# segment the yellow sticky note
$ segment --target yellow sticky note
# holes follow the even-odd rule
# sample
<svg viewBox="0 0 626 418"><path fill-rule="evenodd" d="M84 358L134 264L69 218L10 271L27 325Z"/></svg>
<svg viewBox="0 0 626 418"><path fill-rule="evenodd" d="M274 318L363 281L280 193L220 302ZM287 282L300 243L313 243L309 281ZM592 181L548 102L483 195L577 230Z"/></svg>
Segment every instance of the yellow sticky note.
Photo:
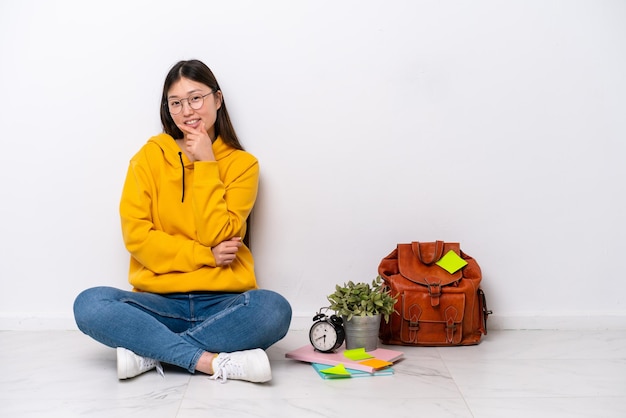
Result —
<svg viewBox="0 0 626 418"><path fill-rule="evenodd" d="M438 261L435 263L440 267L447 271L451 274L453 274L460 269L469 263L464 260L452 250L450 250Z"/></svg>
<svg viewBox="0 0 626 418"><path fill-rule="evenodd" d="M375 369L381 369L392 365L393 363L375 358L371 358L373 359L370 359L359 362L359 364L362 364L371 367Z"/></svg>
<svg viewBox="0 0 626 418"><path fill-rule="evenodd" d="M321 373L332 375L346 376L350 376L350 374L346 369L344 365L340 363L340 364L337 365L329 368L320 370Z"/></svg>
<svg viewBox="0 0 626 418"><path fill-rule="evenodd" d="M344 350L344 356L354 361L362 360L372 358L374 357L372 356L365 351L365 348L358 348L354 349Z"/></svg>

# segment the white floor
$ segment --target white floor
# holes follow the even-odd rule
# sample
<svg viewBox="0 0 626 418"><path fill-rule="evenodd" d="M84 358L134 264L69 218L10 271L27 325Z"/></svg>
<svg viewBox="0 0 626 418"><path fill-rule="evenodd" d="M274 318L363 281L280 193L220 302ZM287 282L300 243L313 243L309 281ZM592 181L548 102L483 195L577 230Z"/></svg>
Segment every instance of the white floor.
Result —
<svg viewBox="0 0 626 418"><path fill-rule="evenodd" d="M405 352L405 358L395 366L396 375L335 380L322 380L308 364L286 359L284 353L308 343L307 331L291 331L286 338L268 351L272 364L273 380L265 385L231 380L224 384L169 367L163 379L154 371L127 381L118 381L116 377L115 351L100 345L77 331L50 331L28 332L0 331L0 417L147 417L151 418L228 417L276 417L295 418L318 417L517 417L626 417L626 331L491 331L479 346L443 348L391 347Z"/></svg>

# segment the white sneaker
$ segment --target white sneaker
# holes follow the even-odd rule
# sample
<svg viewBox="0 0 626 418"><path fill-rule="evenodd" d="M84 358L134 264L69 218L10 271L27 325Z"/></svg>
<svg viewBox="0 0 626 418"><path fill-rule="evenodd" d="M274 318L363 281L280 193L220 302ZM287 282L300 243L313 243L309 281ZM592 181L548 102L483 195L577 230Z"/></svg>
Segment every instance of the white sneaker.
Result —
<svg viewBox="0 0 626 418"><path fill-rule="evenodd" d="M249 350L229 353L221 353L213 360L212 364L214 373L210 378L216 380L222 377L222 384L228 379L233 379L244 380L257 383L266 382L272 379L269 360L264 350L260 349Z"/></svg>
<svg viewBox="0 0 626 418"><path fill-rule="evenodd" d="M118 378L121 380L131 378L153 369L156 368L158 373L163 377L164 375L163 369L160 363L156 360L139 356L127 349L118 346L117 351L117 368Z"/></svg>

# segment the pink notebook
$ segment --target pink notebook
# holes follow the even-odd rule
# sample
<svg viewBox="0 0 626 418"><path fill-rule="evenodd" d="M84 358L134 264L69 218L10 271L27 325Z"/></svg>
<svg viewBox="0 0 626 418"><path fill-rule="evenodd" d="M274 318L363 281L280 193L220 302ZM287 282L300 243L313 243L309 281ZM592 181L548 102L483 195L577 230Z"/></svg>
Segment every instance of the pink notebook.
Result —
<svg viewBox="0 0 626 418"><path fill-rule="evenodd" d="M344 348L340 348L336 353L323 353L316 351L310 344L285 354L286 358L313 363L325 364L333 366L341 363L347 368L373 373L378 369L361 363L360 361L354 361L348 358L343 355ZM381 360L393 363L403 357L403 352L381 348L367 352L375 358Z"/></svg>

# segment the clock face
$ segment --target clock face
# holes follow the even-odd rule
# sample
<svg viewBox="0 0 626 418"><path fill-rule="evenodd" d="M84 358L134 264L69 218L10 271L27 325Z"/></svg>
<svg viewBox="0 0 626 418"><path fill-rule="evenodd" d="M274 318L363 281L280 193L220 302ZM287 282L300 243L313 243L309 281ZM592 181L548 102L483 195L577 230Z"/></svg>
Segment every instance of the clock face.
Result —
<svg viewBox="0 0 626 418"><path fill-rule="evenodd" d="M312 325L309 336L312 344L317 350L322 351L330 351L334 349L338 338L337 333L335 329L332 325L327 322L321 321L323 322L318 322Z"/></svg>

